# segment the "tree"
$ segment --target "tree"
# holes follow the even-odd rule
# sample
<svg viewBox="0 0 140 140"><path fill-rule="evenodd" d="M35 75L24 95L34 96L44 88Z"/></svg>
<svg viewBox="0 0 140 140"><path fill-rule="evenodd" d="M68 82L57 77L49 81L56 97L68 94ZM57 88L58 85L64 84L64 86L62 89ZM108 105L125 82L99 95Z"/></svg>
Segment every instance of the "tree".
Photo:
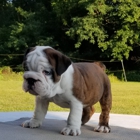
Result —
<svg viewBox="0 0 140 140"><path fill-rule="evenodd" d="M6 2L0 6L1 11L2 11L0 15L2 20L0 23L0 53L15 54L20 54L24 53L27 48L28 47L32 47L36 45L56 45L54 44L58 43L53 40L54 36L52 31L51 33L52 26L56 24L54 24L52 18L53 13L49 11L46 7L45 3L41 3L40 1L27 1L25 0L24 2L21 0L13 0L12 3L7 1L3 1ZM22 61L23 57L18 57L12 56L8 56L7 60L5 59L4 59L0 62L5 65L9 65L15 63L20 64L18 63L22 63Z"/></svg>
<svg viewBox="0 0 140 140"><path fill-rule="evenodd" d="M108 57L115 59L121 60L124 58L128 59L130 51L131 51L136 47L134 46L140 47L139 43L140 41L139 33L140 25L140 1L136 0L135 1L131 0L105 0L107 1L101 0L93 0L95 1L87 0L72 0L70 1L61 1L61 5L60 3L56 5L60 12L58 12L59 17L61 17L63 21L63 25L67 26L67 29L69 26L69 28L66 32L66 34L74 40L76 40L75 47L81 47L84 42L86 41L86 45L88 46L88 44L92 44L93 47L97 46L104 52L105 52ZM61 8L59 7L65 4L65 8L67 9ZM64 12L67 10L68 8L68 12Z"/></svg>
<svg viewBox="0 0 140 140"><path fill-rule="evenodd" d="M10 1L6 0L1 0L0 5L0 25L0 53L23 53L27 47L38 45L49 45L54 47L72 56L81 57L87 59L95 59L99 60L104 59L113 59L117 60L128 59L128 57L135 54L131 52L140 52L140 37L139 33L140 27L140 0L132 0L73 0L14 0ZM14 59L11 56L10 60ZM4 64L6 64L4 60ZM9 62L13 63L12 61Z"/></svg>

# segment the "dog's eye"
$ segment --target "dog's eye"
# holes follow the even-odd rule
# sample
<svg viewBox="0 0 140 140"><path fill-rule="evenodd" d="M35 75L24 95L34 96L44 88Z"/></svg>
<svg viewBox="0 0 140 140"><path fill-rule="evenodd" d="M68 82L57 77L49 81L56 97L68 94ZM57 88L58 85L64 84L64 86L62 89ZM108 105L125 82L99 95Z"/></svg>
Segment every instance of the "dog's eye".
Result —
<svg viewBox="0 0 140 140"><path fill-rule="evenodd" d="M50 71L45 70L42 72L46 75L51 75L53 73Z"/></svg>

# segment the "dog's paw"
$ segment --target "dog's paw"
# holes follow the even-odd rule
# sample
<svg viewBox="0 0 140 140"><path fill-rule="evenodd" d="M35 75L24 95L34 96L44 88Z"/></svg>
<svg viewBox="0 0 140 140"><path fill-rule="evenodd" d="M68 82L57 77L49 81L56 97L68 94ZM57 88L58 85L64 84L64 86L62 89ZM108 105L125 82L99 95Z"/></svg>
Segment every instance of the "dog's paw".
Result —
<svg viewBox="0 0 140 140"><path fill-rule="evenodd" d="M39 121L34 119L30 119L32 120L27 120L22 123L22 127L29 128L37 128L41 126L43 124Z"/></svg>
<svg viewBox="0 0 140 140"><path fill-rule="evenodd" d="M68 126L64 128L63 128L61 132L61 134L66 135L77 136L81 134L81 132L80 128L76 128Z"/></svg>
<svg viewBox="0 0 140 140"><path fill-rule="evenodd" d="M96 132L109 133L111 131L110 127L102 125L101 126L99 125L95 128L94 129L95 133Z"/></svg>

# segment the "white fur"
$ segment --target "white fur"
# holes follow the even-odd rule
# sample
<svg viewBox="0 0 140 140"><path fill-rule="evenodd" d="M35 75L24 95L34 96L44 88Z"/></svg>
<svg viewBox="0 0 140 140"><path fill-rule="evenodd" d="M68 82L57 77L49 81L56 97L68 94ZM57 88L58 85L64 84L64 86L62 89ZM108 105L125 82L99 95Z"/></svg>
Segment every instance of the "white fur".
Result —
<svg viewBox="0 0 140 140"><path fill-rule="evenodd" d="M101 126L99 125L93 129L95 130L93 131L105 133L109 133L110 131L108 127L104 126Z"/></svg>
<svg viewBox="0 0 140 140"><path fill-rule="evenodd" d="M82 115L83 105L80 101L73 96L73 90L72 92L73 84L73 76L74 70L72 65L70 65L66 71L61 75L61 80L56 83L55 84L49 76L46 76L41 72L45 69L49 69L51 66L48 61L45 55L45 53L43 53L43 49L52 48L48 46L47 47L44 46L40 47L36 47L36 49L28 54L27 57L27 65L29 69L29 71L25 72L23 76L24 78L23 88L26 92L30 89L28 89L28 85L27 78L33 78L40 81L36 82L35 86L33 87L36 94L37 92L38 96L36 96L36 105L34 113L34 115L31 120L28 120L23 123L23 127L32 127L30 128L38 127L41 125L47 111L49 102L53 102L62 107L65 107L70 108L70 113L67 121L67 125L61 132L62 134L67 135L80 135L81 133L80 129L81 125L81 119Z"/></svg>
<svg viewBox="0 0 140 140"><path fill-rule="evenodd" d="M39 46L41 47L37 46L35 50L27 54L27 65L30 71L33 71L40 72L45 68L50 68L50 65L47 59L46 58L45 53L43 53L43 50L48 48L52 48L48 46L44 47L46 46Z"/></svg>

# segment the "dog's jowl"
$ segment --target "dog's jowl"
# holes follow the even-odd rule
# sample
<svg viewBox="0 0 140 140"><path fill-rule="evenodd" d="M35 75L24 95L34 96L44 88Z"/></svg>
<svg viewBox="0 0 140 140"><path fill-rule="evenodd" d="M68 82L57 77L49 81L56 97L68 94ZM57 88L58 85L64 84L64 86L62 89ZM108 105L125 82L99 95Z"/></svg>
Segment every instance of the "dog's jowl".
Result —
<svg viewBox="0 0 140 140"><path fill-rule="evenodd" d="M36 46L36 47L28 49L25 54L23 64L25 71L23 77L24 78L23 87L24 91L35 95L36 100L36 104L33 117L29 120L23 122L22 126L25 127L35 128L41 126L43 120L47 112L48 108L50 102L53 102L58 105L65 108L70 108L70 112L67 121L67 126L60 132L64 135L72 135L74 136L82 134L80 129L81 125L87 123L94 112L94 108L93 105L99 101L101 106L101 113L98 126L94 128L94 131L106 133L110 132L109 121L109 115L111 108L112 100L110 82L104 70L105 66L99 63L73 63L68 57L56 50L48 46Z"/></svg>

